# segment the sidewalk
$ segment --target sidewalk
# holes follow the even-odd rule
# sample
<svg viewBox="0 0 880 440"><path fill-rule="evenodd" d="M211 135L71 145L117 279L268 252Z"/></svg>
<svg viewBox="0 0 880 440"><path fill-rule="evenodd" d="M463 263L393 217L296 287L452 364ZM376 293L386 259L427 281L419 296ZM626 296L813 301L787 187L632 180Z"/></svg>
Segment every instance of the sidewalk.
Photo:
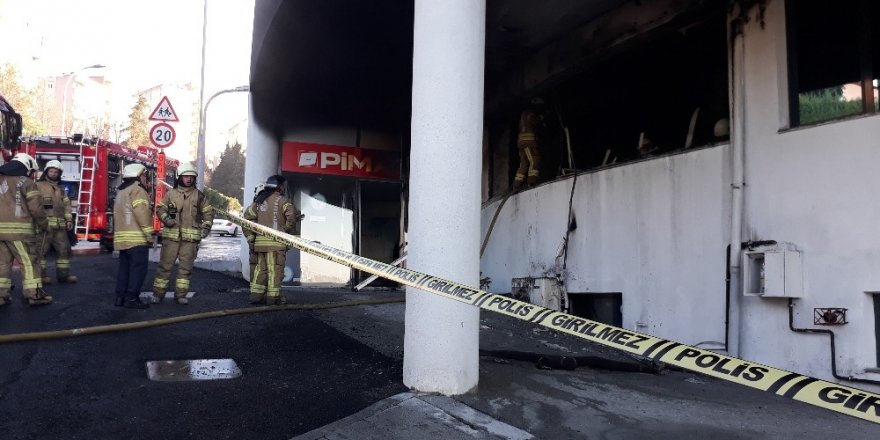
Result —
<svg viewBox="0 0 880 440"><path fill-rule="evenodd" d="M595 368L579 368L573 371L540 369L534 363L483 356L480 360L480 377L477 389L455 397L427 396L406 393L386 399L350 417L300 436L294 439L409 439L413 438L458 439L530 438L526 434L542 439L593 438L608 439L788 439L795 440L880 438L880 426L784 398L690 372L665 370L658 374L612 371ZM533 352L551 355L592 356L624 362L632 362L628 355L569 336L484 311L481 315L480 350ZM316 314L318 318L387 356L402 360L404 304L388 304L355 308L326 310ZM308 302L326 294L350 299L390 294L382 291L358 293L298 289L285 291L292 300Z"/></svg>

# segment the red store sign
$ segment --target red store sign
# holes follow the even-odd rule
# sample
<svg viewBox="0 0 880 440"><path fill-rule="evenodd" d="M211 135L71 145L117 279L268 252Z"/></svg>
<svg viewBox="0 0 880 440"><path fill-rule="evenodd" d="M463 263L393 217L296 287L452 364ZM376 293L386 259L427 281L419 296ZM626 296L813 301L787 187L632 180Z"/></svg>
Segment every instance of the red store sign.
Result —
<svg viewBox="0 0 880 440"><path fill-rule="evenodd" d="M390 180L400 180L400 153L391 151L335 146L330 145L288 141L282 143L282 170L288 172L329 175Z"/></svg>

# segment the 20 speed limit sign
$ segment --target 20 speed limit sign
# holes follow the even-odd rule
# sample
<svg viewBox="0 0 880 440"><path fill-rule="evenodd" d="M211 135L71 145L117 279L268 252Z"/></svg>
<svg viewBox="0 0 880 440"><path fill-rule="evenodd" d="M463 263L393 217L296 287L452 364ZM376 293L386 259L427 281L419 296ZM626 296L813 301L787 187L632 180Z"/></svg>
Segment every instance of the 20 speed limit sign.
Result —
<svg viewBox="0 0 880 440"><path fill-rule="evenodd" d="M176 134L172 126L166 123L158 123L151 128L150 135L151 142L158 148L164 148L170 146L174 141L176 137Z"/></svg>

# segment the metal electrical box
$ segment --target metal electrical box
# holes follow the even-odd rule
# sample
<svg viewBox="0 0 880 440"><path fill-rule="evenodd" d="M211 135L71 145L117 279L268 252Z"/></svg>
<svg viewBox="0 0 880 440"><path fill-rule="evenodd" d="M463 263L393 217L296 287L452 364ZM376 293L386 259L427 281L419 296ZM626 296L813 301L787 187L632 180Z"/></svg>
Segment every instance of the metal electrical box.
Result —
<svg viewBox="0 0 880 440"><path fill-rule="evenodd" d="M564 304L562 289L559 282L556 278L545 277L541 278L512 278L511 293L514 298L518 299L553 310L562 311Z"/></svg>
<svg viewBox="0 0 880 440"><path fill-rule="evenodd" d="M745 251L743 255L743 295L748 296L799 298L803 296L803 283L802 254L789 245L781 244L765 248Z"/></svg>

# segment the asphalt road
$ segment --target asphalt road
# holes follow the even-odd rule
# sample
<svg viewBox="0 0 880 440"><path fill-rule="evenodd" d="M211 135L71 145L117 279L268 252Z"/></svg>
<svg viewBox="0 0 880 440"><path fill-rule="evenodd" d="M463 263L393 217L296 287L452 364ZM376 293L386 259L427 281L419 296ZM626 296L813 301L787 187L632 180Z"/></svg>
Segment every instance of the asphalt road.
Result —
<svg viewBox="0 0 880 440"><path fill-rule="evenodd" d="M60 340L0 345L0 439L149 439L164 438L227 439L287 439L353 413L381 399L403 391L400 363L341 333L306 312L277 312L192 322L149 329ZM73 270L82 283L71 286L50 286L47 290L56 297L56 303L43 308L28 308L19 300L21 292L13 292L17 302L0 309L1 334L49 330L152 319L210 310L246 307L246 281L212 272L197 270L192 281L197 294L188 307L167 302L143 312L112 307L116 260L107 254L74 257ZM244 373L239 379L192 382L152 382L146 376L145 361L201 358L234 358ZM146 284L150 284L155 268L153 264Z"/></svg>

